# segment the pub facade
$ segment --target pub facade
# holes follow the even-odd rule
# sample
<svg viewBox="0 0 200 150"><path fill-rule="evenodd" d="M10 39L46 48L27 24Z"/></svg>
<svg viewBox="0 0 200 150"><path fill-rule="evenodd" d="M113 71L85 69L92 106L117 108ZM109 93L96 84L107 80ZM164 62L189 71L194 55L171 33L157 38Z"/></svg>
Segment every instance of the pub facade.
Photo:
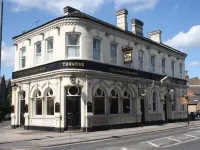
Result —
<svg viewBox="0 0 200 150"><path fill-rule="evenodd" d="M11 124L12 128L22 126L26 129L46 130L60 132L73 129L79 129L85 131L91 131L117 128L130 127L149 124L156 124L184 120L187 116L187 111L185 106L181 104L180 97L186 93L187 89L187 81L184 76L186 54L168 46L163 44L161 40L161 31L157 30L149 33L149 38L143 37L143 22L137 19L131 19L132 31L128 31L128 24L127 19L128 11L124 9L116 12L117 21L117 25L110 24L88 15L74 8L68 6L64 8L65 15L48 22L31 30L25 32L13 38L15 49L15 61L14 71L12 77L12 103Z"/></svg>

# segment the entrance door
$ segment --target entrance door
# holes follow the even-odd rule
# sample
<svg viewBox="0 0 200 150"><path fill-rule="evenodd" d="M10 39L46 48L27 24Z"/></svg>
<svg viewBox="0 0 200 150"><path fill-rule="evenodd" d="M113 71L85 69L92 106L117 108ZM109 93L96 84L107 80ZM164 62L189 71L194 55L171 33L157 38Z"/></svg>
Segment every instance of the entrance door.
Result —
<svg viewBox="0 0 200 150"><path fill-rule="evenodd" d="M70 129L80 129L81 125L80 122L81 124L81 117L80 113L81 115L80 100L80 96L66 96L66 124L67 130Z"/></svg>
<svg viewBox="0 0 200 150"><path fill-rule="evenodd" d="M24 112L25 104L25 100L20 100L20 126L24 126L25 124L25 119L24 115L25 111Z"/></svg>
<svg viewBox="0 0 200 150"><path fill-rule="evenodd" d="M144 105L144 99L141 99L140 102L141 114L142 112L141 117L141 123L144 124L145 122L145 105L144 107L145 103Z"/></svg>
<svg viewBox="0 0 200 150"><path fill-rule="evenodd" d="M166 99L163 105L163 110L165 114L165 120L167 123L168 118L167 117L167 102Z"/></svg>

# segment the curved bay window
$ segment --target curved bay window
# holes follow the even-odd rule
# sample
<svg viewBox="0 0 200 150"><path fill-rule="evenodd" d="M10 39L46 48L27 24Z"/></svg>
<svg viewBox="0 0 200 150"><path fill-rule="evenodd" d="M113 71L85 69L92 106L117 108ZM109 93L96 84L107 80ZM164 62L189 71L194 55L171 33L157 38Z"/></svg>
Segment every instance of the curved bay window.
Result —
<svg viewBox="0 0 200 150"><path fill-rule="evenodd" d="M112 90L110 96L111 94L110 99L110 114L118 114L118 108L119 106L118 105L119 101L118 103L119 99L119 97L118 93L114 90Z"/></svg>
<svg viewBox="0 0 200 150"><path fill-rule="evenodd" d="M153 111L155 112L156 111L157 101L157 96L156 92L153 92L152 98L153 106Z"/></svg>
<svg viewBox="0 0 200 150"><path fill-rule="evenodd" d="M131 111L130 107L130 103L131 97L129 92L128 91L124 91L123 100L123 113L130 113Z"/></svg>
<svg viewBox="0 0 200 150"><path fill-rule="evenodd" d="M99 87L96 91L94 98L94 113L97 114L105 114L105 92L100 88Z"/></svg>
<svg viewBox="0 0 200 150"><path fill-rule="evenodd" d="M54 115L54 103L53 90L51 89L49 89L46 96L47 106L47 115Z"/></svg>
<svg viewBox="0 0 200 150"><path fill-rule="evenodd" d="M43 106L41 95L41 93L38 89L38 92L36 94L36 100L35 98L36 102L35 101L36 108L35 106L36 110L36 115L42 115L42 104Z"/></svg>
<svg viewBox="0 0 200 150"><path fill-rule="evenodd" d="M172 110L172 111L176 111L176 94L174 94L173 97Z"/></svg>

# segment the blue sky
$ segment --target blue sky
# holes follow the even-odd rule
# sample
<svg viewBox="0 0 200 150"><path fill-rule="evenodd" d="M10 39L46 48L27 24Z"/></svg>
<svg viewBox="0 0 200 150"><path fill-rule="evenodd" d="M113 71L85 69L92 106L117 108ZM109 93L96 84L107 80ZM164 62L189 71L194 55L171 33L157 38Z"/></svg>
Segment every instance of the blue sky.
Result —
<svg viewBox="0 0 200 150"><path fill-rule="evenodd" d="M162 42L180 50L188 54L186 61L186 68L189 72L189 77L200 77L200 20L198 16L200 15L200 0L4 0L3 36L2 65L2 69L1 74L5 74L6 78L10 78L13 70L13 59L14 55L12 46L13 44L12 37L19 34L24 30L28 30L33 28L37 25L32 23L40 19L39 25L55 18L63 15L62 10L64 6L71 6L100 19L116 25L116 20L115 11L122 8L126 8L129 12L128 16L129 30L131 30L131 25L130 20L133 18L138 18L144 22L144 36L148 37L148 32L158 29L162 30Z"/></svg>

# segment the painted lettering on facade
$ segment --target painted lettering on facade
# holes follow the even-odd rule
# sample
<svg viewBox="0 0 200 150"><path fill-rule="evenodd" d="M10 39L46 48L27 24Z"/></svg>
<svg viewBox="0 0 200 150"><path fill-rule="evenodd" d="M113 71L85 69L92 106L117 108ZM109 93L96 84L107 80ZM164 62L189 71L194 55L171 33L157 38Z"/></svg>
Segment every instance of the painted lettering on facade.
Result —
<svg viewBox="0 0 200 150"><path fill-rule="evenodd" d="M84 62L62 62L63 67L73 66L74 67L84 67L85 63L84 65Z"/></svg>

